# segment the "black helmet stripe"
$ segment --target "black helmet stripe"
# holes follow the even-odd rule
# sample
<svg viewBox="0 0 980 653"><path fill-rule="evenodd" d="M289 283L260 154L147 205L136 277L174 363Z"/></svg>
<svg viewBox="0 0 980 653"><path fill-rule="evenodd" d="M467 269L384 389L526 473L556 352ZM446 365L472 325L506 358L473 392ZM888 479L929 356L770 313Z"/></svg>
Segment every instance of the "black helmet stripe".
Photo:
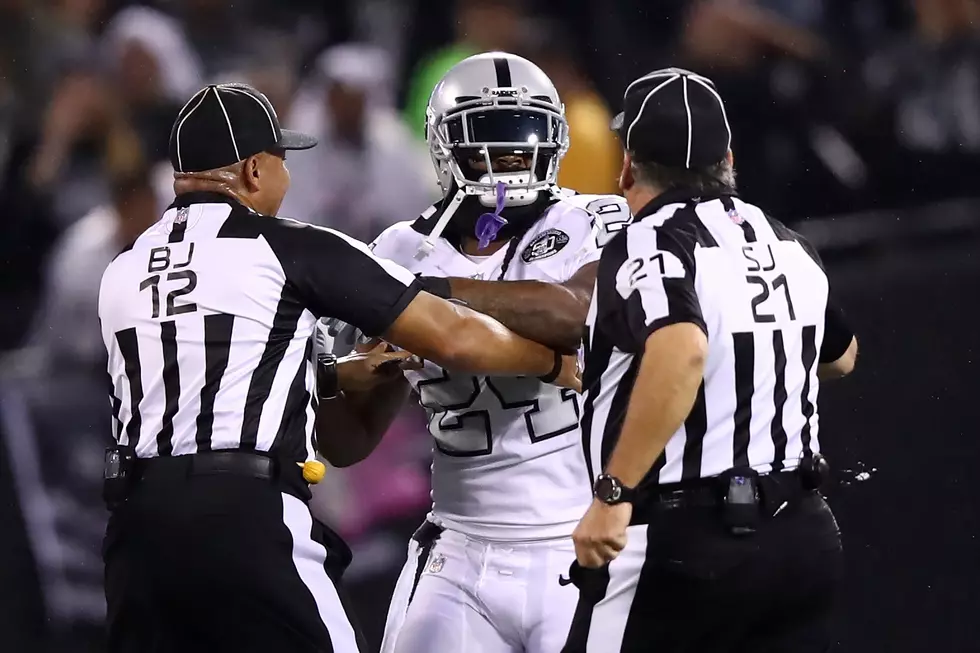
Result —
<svg viewBox="0 0 980 653"><path fill-rule="evenodd" d="M509 64L506 58L499 57L494 59L494 64L498 87L511 87L512 85L511 73Z"/></svg>

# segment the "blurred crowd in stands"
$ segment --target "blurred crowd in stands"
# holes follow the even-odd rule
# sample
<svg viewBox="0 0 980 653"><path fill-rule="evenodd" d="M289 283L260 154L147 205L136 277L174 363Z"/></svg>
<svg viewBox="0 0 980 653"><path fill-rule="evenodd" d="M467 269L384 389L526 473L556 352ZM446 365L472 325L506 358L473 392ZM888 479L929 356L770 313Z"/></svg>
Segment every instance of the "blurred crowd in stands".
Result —
<svg viewBox="0 0 980 653"><path fill-rule="evenodd" d="M206 82L247 81L269 95L284 125L316 134L321 146L289 155L292 184L282 215L336 228L368 241L395 221L412 219L439 196L423 137L424 111L431 87L456 61L479 51L506 50L527 56L544 68L558 86L570 124L571 148L561 167L560 184L585 192L615 192L622 151L607 127L628 81L647 71L670 65L685 66L714 79L728 106L739 185L744 195L790 223L821 216L980 195L975 176L980 160L980 4L975 0L145 0L0 0L0 442L19 502L50 618L99 621L99 543L104 516L98 497L102 450L110 433L103 391L104 360L97 313L98 284L105 264L155 220L173 198L167 144L173 119L187 98ZM332 474L318 493L319 509L362 553L352 572L355 578L400 565L407 521L419 520L427 505L427 442L418 413L399 422L376 456L349 472Z"/></svg>

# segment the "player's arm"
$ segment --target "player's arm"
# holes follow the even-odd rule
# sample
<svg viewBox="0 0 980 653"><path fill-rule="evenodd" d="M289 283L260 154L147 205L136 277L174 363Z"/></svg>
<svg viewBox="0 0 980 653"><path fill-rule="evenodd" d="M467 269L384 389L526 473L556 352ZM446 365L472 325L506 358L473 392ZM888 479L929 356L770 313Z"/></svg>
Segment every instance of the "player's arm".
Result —
<svg viewBox="0 0 980 653"><path fill-rule="evenodd" d="M578 387L574 357L561 358L551 349L513 333L494 319L422 291L421 285L411 272L392 262L374 256L367 246L336 231L280 221L273 238L290 241L279 245L287 278L297 289L314 315L333 317L356 326L368 336L382 336L384 340L449 369L470 374L512 376L539 376L567 387Z"/></svg>
<svg viewBox="0 0 980 653"><path fill-rule="evenodd" d="M649 471L673 434L689 415L701 384L708 350L707 333L693 281L693 264L687 260L687 252L669 235L644 229L628 231L629 251L645 252L648 256L626 261L617 277L617 288L606 290L626 297L624 329L636 354L642 357L619 438L604 472L618 478L626 487L635 487ZM663 268L649 262L653 252L659 253ZM637 262L646 269L636 267Z"/></svg>
<svg viewBox="0 0 980 653"><path fill-rule="evenodd" d="M629 209L622 197L598 197L584 208L591 224L582 234L584 238L568 269L575 272L570 276L563 270L561 275L553 278L566 280L558 283L535 281L483 281L461 278L446 279L423 277L423 283L427 289L442 297L459 299L474 309L493 317L515 332L525 337L564 351L576 350L580 347L583 329L590 305L602 246L632 219ZM574 232L576 220L580 217L569 214L570 226Z"/></svg>
<svg viewBox="0 0 980 653"><path fill-rule="evenodd" d="M475 310L494 318L519 335L564 351L574 351L581 345L582 331L588 311L599 262L585 264L565 283L552 283L540 281L485 281L461 278L421 277L423 287L441 297L459 299Z"/></svg>

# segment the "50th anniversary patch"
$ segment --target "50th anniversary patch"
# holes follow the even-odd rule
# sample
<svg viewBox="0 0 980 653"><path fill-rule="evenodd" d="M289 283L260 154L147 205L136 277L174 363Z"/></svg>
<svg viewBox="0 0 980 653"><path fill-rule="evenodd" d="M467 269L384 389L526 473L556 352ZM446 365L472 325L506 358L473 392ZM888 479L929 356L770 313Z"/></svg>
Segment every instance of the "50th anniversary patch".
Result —
<svg viewBox="0 0 980 653"><path fill-rule="evenodd" d="M569 241L569 236L565 233L557 229L549 229L538 235L531 243L530 242L520 255L524 263L528 263L547 258L555 254L565 247Z"/></svg>

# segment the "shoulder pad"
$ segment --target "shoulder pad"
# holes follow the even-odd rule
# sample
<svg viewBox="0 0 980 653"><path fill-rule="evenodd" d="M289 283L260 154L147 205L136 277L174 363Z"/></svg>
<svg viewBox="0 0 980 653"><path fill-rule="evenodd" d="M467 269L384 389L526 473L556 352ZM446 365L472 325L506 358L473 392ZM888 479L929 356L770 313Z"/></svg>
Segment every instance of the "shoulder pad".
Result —
<svg viewBox="0 0 980 653"><path fill-rule="evenodd" d="M586 215L596 233L596 237L599 247L603 247L617 233L632 221L632 216L626 201L622 196L612 195L578 194L564 199L561 203L580 210Z"/></svg>
<svg viewBox="0 0 980 653"><path fill-rule="evenodd" d="M395 260L396 262L410 258L409 251L413 255L423 235L414 228L414 221L403 221L394 224L385 229L369 246L370 250L380 257Z"/></svg>
<svg viewBox="0 0 980 653"><path fill-rule="evenodd" d="M397 224L409 224L412 229L419 234L426 236L430 234L441 216L444 208L444 201L441 200L424 210L419 217L413 221Z"/></svg>

